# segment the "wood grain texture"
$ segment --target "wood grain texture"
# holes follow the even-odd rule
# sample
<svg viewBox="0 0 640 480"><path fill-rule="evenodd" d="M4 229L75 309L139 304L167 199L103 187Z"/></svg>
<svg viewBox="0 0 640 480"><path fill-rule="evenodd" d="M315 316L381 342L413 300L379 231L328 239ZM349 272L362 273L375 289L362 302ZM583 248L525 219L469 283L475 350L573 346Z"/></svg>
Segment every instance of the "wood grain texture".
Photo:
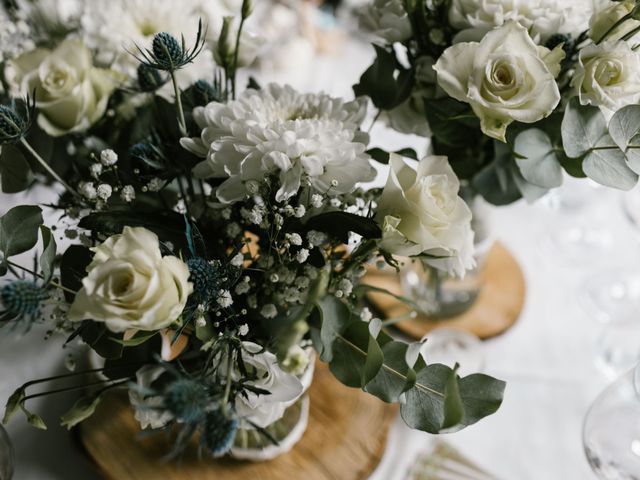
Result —
<svg viewBox="0 0 640 480"><path fill-rule="evenodd" d="M194 449L183 457L182 463L164 463L159 459L170 450L167 435L159 434L141 438L139 427L127 398L121 394L109 395L102 403L95 414L80 426L80 439L89 455L93 458L105 478L113 480L304 480L364 480L373 472L383 454L388 429L397 409L359 390L345 387L336 380L324 365L318 364L314 380L309 392L311 401L309 425L302 439L289 453L268 462L255 463L238 461L231 459L216 460L206 459L198 460Z"/></svg>
<svg viewBox="0 0 640 480"><path fill-rule="evenodd" d="M490 251L481 274L483 278L483 286L478 297L472 307L461 315L446 319L431 320L425 316L421 316L400 322L395 325L399 330L413 338L420 339L431 331L437 328L457 328L473 334L482 339L494 337L504 332L516 322L523 308L525 299L525 282L523 273L516 260L502 244L496 243ZM411 312L410 307L390 295L372 292L367 295L368 301L387 318L404 316ZM363 283L386 289L397 295L403 294L398 275L394 272L383 271L369 273L363 278Z"/></svg>

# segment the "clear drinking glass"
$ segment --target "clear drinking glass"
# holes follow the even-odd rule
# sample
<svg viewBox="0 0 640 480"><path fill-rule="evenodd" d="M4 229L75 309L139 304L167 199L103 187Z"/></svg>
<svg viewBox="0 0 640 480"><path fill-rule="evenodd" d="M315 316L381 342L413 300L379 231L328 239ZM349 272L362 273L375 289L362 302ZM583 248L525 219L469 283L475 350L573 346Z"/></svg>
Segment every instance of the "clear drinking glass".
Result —
<svg viewBox="0 0 640 480"><path fill-rule="evenodd" d="M586 455L592 469L601 480L637 480L640 476L640 367L635 367L604 390L597 398L590 408L585 418L583 430L583 443Z"/></svg>

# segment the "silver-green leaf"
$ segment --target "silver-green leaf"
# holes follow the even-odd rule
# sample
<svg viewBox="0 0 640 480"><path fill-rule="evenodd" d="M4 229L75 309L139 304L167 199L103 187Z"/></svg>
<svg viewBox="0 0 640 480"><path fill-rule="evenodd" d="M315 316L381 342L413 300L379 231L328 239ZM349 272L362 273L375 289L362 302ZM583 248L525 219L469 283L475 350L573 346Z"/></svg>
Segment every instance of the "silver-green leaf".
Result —
<svg viewBox="0 0 640 480"><path fill-rule="evenodd" d="M521 133L516 137L514 145L516 156L516 163L524 179L537 186L549 189L558 187L562 184L563 178L563 170L554 150L554 147L549 137L543 130L533 128L525 131Z"/></svg>

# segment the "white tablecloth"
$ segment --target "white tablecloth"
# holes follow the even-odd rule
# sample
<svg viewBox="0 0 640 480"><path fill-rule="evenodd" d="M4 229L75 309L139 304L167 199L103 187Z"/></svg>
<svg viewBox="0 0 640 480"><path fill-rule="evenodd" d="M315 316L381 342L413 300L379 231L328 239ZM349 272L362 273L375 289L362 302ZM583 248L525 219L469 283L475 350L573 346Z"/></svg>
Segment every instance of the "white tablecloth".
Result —
<svg viewBox="0 0 640 480"><path fill-rule="evenodd" d="M557 213L542 205L531 206L521 203L495 210L494 226L497 236L514 253L524 270L527 283L526 305L517 324L502 336L485 342L486 372L508 382L504 403L498 413L463 431L445 437L462 453L500 478L507 480L582 480L593 478L582 451L581 425L588 406L608 381L594 366L592 344L599 327L580 305L578 294L583 281L607 266L640 264L633 232L622 216L618 194L594 190L599 208L608 214L596 216L589 209L590 223L601 223L614 233L615 246L605 254L597 252L578 263L566 261L559 253L540 248L544 237L574 221L570 215ZM46 402L34 401L30 406L44 417L50 427L46 432L35 430L17 415L7 428L16 448L16 480L89 480L98 477L69 434L57 424L57 418L72 401L73 396L61 395ZM38 330L23 338L0 330L0 398L6 398L19 385L27 380L62 372L65 352L60 349L61 340L40 341L44 333ZM351 42L336 55L301 64L293 72L272 77L307 90L324 90L337 95L346 95L371 59L371 47ZM385 458L371 480L393 480L402 478L415 454L431 442L432 436L410 431L398 420L392 430ZM377 128L372 131L372 143L393 148L416 144L416 139L408 139ZM0 196L0 210L4 210L17 199Z"/></svg>

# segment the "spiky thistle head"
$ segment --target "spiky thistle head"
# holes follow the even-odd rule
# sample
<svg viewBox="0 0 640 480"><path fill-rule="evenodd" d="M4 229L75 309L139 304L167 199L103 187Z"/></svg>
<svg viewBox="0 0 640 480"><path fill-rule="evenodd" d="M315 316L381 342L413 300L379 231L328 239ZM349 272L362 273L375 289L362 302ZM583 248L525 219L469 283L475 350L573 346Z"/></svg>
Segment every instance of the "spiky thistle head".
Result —
<svg viewBox="0 0 640 480"><path fill-rule="evenodd" d="M151 49L143 49L136 45L138 53L131 53L145 67L172 73L190 63L197 57L204 47L206 40L206 29L203 31L202 21L199 21L199 26L194 46L190 49L186 46L184 37L182 35L180 43L172 34L165 32L160 32L154 36Z"/></svg>
<svg viewBox="0 0 640 480"><path fill-rule="evenodd" d="M35 109L35 96L28 96L24 102L23 113L19 113L14 101L11 106L4 105L0 105L0 145L10 143L14 143L19 140L27 134L30 128Z"/></svg>
<svg viewBox="0 0 640 480"><path fill-rule="evenodd" d="M201 257L192 257L186 261L190 274L189 280L193 283L194 289L194 297L198 303L208 304L216 298L220 289L220 285L222 280L220 271L213 265L205 259Z"/></svg>
<svg viewBox="0 0 640 480"><path fill-rule="evenodd" d="M132 158L138 160L143 163L154 169L159 170L164 168L166 159L161 149L152 143L148 142L139 142L130 147L129 154Z"/></svg>
<svg viewBox="0 0 640 480"><path fill-rule="evenodd" d="M210 407L210 397L208 387L203 383L191 378L180 378L168 385L163 395L165 408L180 422L187 423L197 423L203 419Z"/></svg>
<svg viewBox="0 0 640 480"><path fill-rule="evenodd" d="M211 411L207 414L201 436L201 445L207 449L214 458L220 457L228 452L231 448L235 439L238 428L238 421L236 417L231 414L227 417L220 409Z"/></svg>
<svg viewBox="0 0 640 480"><path fill-rule="evenodd" d="M42 302L49 297L49 293L34 281L22 280L15 280L3 286L0 290L0 301L5 311L0 313L0 318L5 319L23 319L32 320L39 316L41 310Z"/></svg>

